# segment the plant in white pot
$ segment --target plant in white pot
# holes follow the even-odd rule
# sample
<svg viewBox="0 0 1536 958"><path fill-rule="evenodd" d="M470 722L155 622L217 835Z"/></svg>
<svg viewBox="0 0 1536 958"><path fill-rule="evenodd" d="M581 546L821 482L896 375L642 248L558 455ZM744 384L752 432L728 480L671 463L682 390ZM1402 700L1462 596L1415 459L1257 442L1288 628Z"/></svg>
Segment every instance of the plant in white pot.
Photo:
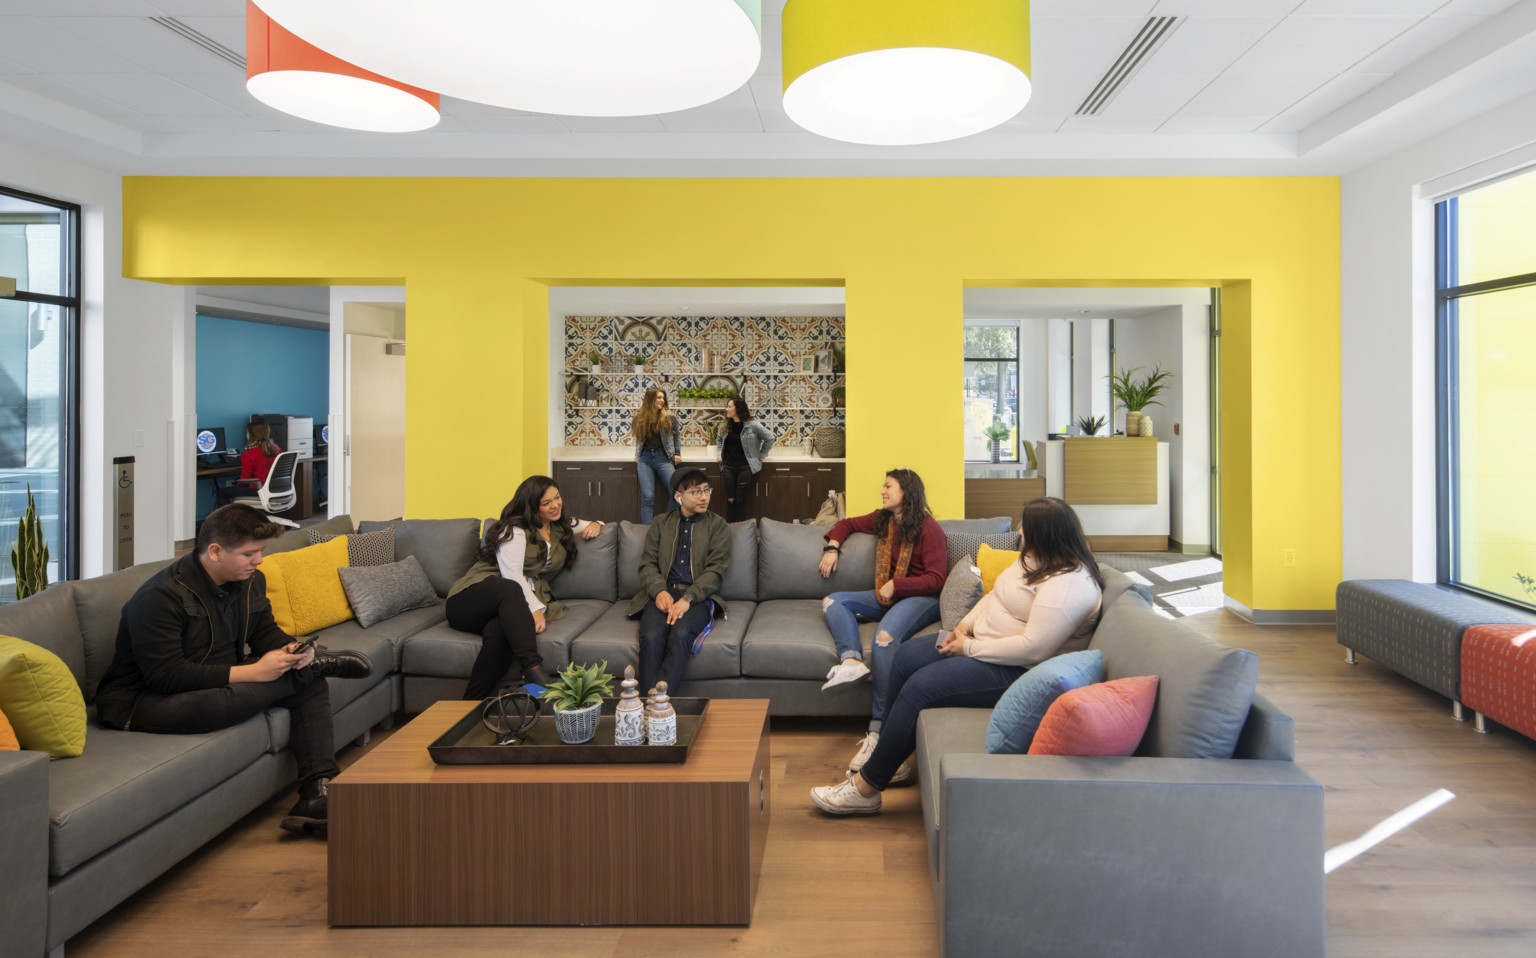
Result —
<svg viewBox="0 0 1536 958"><path fill-rule="evenodd" d="M1013 430L999 419L994 419L993 423L982 430L982 435L989 440L991 460L994 464L999 462L1002 445L1005 441L1009 440Z"/></svg>
<svg viewBox="0 0 1536 958"><path fill-rule="evenodd" d="M597 374L602 371L602 355L596 351L591 351L588 356L590 363L590 373Z"/></svg>
<svg viewBox="0 0 1536 958"><path fill-rule="evenodd" d="M594 737L603 700L612 694L615 677L606 671L606 659L601 664L594 666L583 666L573 663L558 674L558 678L543 691L542 698L551 702L557 731L562 741L567 744L584 744Z"/></svg>
<svg viewBox="0 0 1536 958"><path fill-rule="evenodd" d="M646 357L638 352L632 355L633 373L640 374L645 371Z"/></svg>
<svg viewBox="0 0 1536 958"><path fill-rule="evenodd" d="M1152 435L1150 426L1143 432L1141 425L1145 408L1151 405L1162 405L1157 398L1169 385L1172 373L1162 370L1158 364L1148 375L1139 378L1135 375L1142 367L1133 367L1111 377L1112 394L1116 402L1127 410L1125 436Z"/></svg>

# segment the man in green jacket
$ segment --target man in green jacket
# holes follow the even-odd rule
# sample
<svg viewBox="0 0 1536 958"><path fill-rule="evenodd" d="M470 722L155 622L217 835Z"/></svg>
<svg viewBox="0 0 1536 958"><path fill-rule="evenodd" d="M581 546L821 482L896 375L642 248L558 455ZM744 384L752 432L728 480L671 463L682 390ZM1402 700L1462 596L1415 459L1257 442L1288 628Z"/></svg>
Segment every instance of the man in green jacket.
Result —
<svg viewBox="0 0 1536 958"><path fill-rule="evenodd" d="M717 616L724 618L726 608L718 593L731 556L730 529L724 518L708 511L712 489L702 469L682 468L672 476L671 492L680 507L655 518L647 530L639 572L641 590L632 600L627 617L639 619L639 680L642 691L654 687L658 680L667 680L669 693L676 694L682 682L690 653L697 653Z"/></svg>

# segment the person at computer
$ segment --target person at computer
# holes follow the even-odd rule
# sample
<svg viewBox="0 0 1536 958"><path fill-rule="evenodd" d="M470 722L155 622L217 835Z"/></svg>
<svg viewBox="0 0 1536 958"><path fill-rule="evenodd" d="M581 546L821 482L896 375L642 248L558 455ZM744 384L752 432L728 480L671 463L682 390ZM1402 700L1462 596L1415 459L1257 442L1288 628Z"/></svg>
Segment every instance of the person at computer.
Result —
<svg viewBox="0 0 1536 958"><path fill-rule="evenodd" d="M667 680L669 692L675 694L681 686L689 657L699 651L716 617L724 618L726 610L719 593L731 556L731 532L725 520L708 509L713 490L703 470L688 466L674 473L670 489L676 506L648 526L638 571L641 589L633 598L627 612L629 619L639 619L639 654L638 677L641 689L650 689L661 679Z"/></svg>
<svg viewBox="0 0 1536 958"><path fill-rule="evenodd" d="M324 830L328 820L327 784L337 773L327 678L356 679L370 676L373 667L366 655L351 651L332 652L314 645L303 649L275 623L260 567L266 542L282 531L267 515L238 503L214 510L201 525L195 552L174 561L144 583L123 608L112 662L102 679L96 701L101 722L124 731L200 734L236 725L277 706L289 710L289 735L298 772L299 800L280 825L290 831Z"/></svg>
<svg viewBox="0 0 1536 958"><path fill-rule="evenodd" d="M216 490L216 504L222 506L233 502L237 499L254 497L256 491L266 480L277 457L282 451L270 437L270 427L266 422L254 421L246 424L246 446L241 456L241 473L239 478Z"/></svg>
<svg viewBox="0 0 1536 958"><path fill-rule="evenodd" d="M762 470L762 461L775 442L773 434L753 417L744 398L738 395L728 399L725 408L725 428L718 434L717 449L721 465L722 491L726 498L726 522L742 522L747 518L750 481Z"/></svg>
<svg viewBox="0 0 1536 958"><path fill-rule="evenodd" d="M645 390L640 408L635 417L631 431L635 444L635 454L641 492L641 525L648 525L652 523L655 488L658 478L664 487L670 488L675 469L681 464L681 435L677 419L670 413L666 391L658 387ZM669 511L679 508L675 503L669 506Z"/></svg>
<svg viewBox="0 0 1536 958"><path fill-rule="evenodd" d="M465 699L478 700L491 696L514 663L525 682L546 686L552 684L537 647L537 635L545 630L547 623L563 616L567 607L552 598L549 580L577 560L577 537L590 540L600 534L604 523L564 517L560 489L552 478L536 474L522 481L496 521L487 527L474 564L450 589L446 604L448 623L454 629L481 635L482 643L466 686Z"/></svg>
<svg viewBox="0 0 1536 958"><path fill-rule="evenodd" d="M861 748L857 766L838 784L811 789L811 800L829 815L875 814L881 809L881 791L910 777L908 757L915 747L918 716L924 708L991 708L1015 680L1028 669L1060 653L1087 648L1102 608L1103 577L1074 510L1061 499L1040 497L1023 504L1020 531L1023 550L1019 561L1000 574L993 587L950 633L937 633L906 642L895 654L890 685L893 702L879 739L866 755Z"/></svg>

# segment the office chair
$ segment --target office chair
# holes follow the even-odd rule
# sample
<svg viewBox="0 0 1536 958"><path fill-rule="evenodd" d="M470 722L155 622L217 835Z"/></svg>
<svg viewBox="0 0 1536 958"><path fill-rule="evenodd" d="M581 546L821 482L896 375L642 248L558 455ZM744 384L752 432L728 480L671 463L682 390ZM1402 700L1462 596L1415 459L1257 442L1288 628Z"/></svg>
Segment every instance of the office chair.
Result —
<svg viewBox="0 0 1536 958"><path fill-rule="evenodd" d="M275 523L297 529L298 523L274 514L293 508L297 501L297 490L293 478L299 453L295 451L284 451L277 456L263 485L255 490L256 498L242 498L234 500L235 504L246 505L264 512Z"/></svg>

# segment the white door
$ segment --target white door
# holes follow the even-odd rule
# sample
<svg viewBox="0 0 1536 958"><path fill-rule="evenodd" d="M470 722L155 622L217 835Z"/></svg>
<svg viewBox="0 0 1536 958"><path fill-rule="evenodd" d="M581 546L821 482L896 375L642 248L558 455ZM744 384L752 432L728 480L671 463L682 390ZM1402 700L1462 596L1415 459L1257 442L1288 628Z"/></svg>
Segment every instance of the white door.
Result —
<svg viewBox="0 0 1536 958"><path fill-rule="evenodd" d="M344 454L348 457L345 473L348 479L348 508L353 521L402 518L405 510L405 356L387 354L388 339L363 335L347 335L348 426Z"/></svg>

